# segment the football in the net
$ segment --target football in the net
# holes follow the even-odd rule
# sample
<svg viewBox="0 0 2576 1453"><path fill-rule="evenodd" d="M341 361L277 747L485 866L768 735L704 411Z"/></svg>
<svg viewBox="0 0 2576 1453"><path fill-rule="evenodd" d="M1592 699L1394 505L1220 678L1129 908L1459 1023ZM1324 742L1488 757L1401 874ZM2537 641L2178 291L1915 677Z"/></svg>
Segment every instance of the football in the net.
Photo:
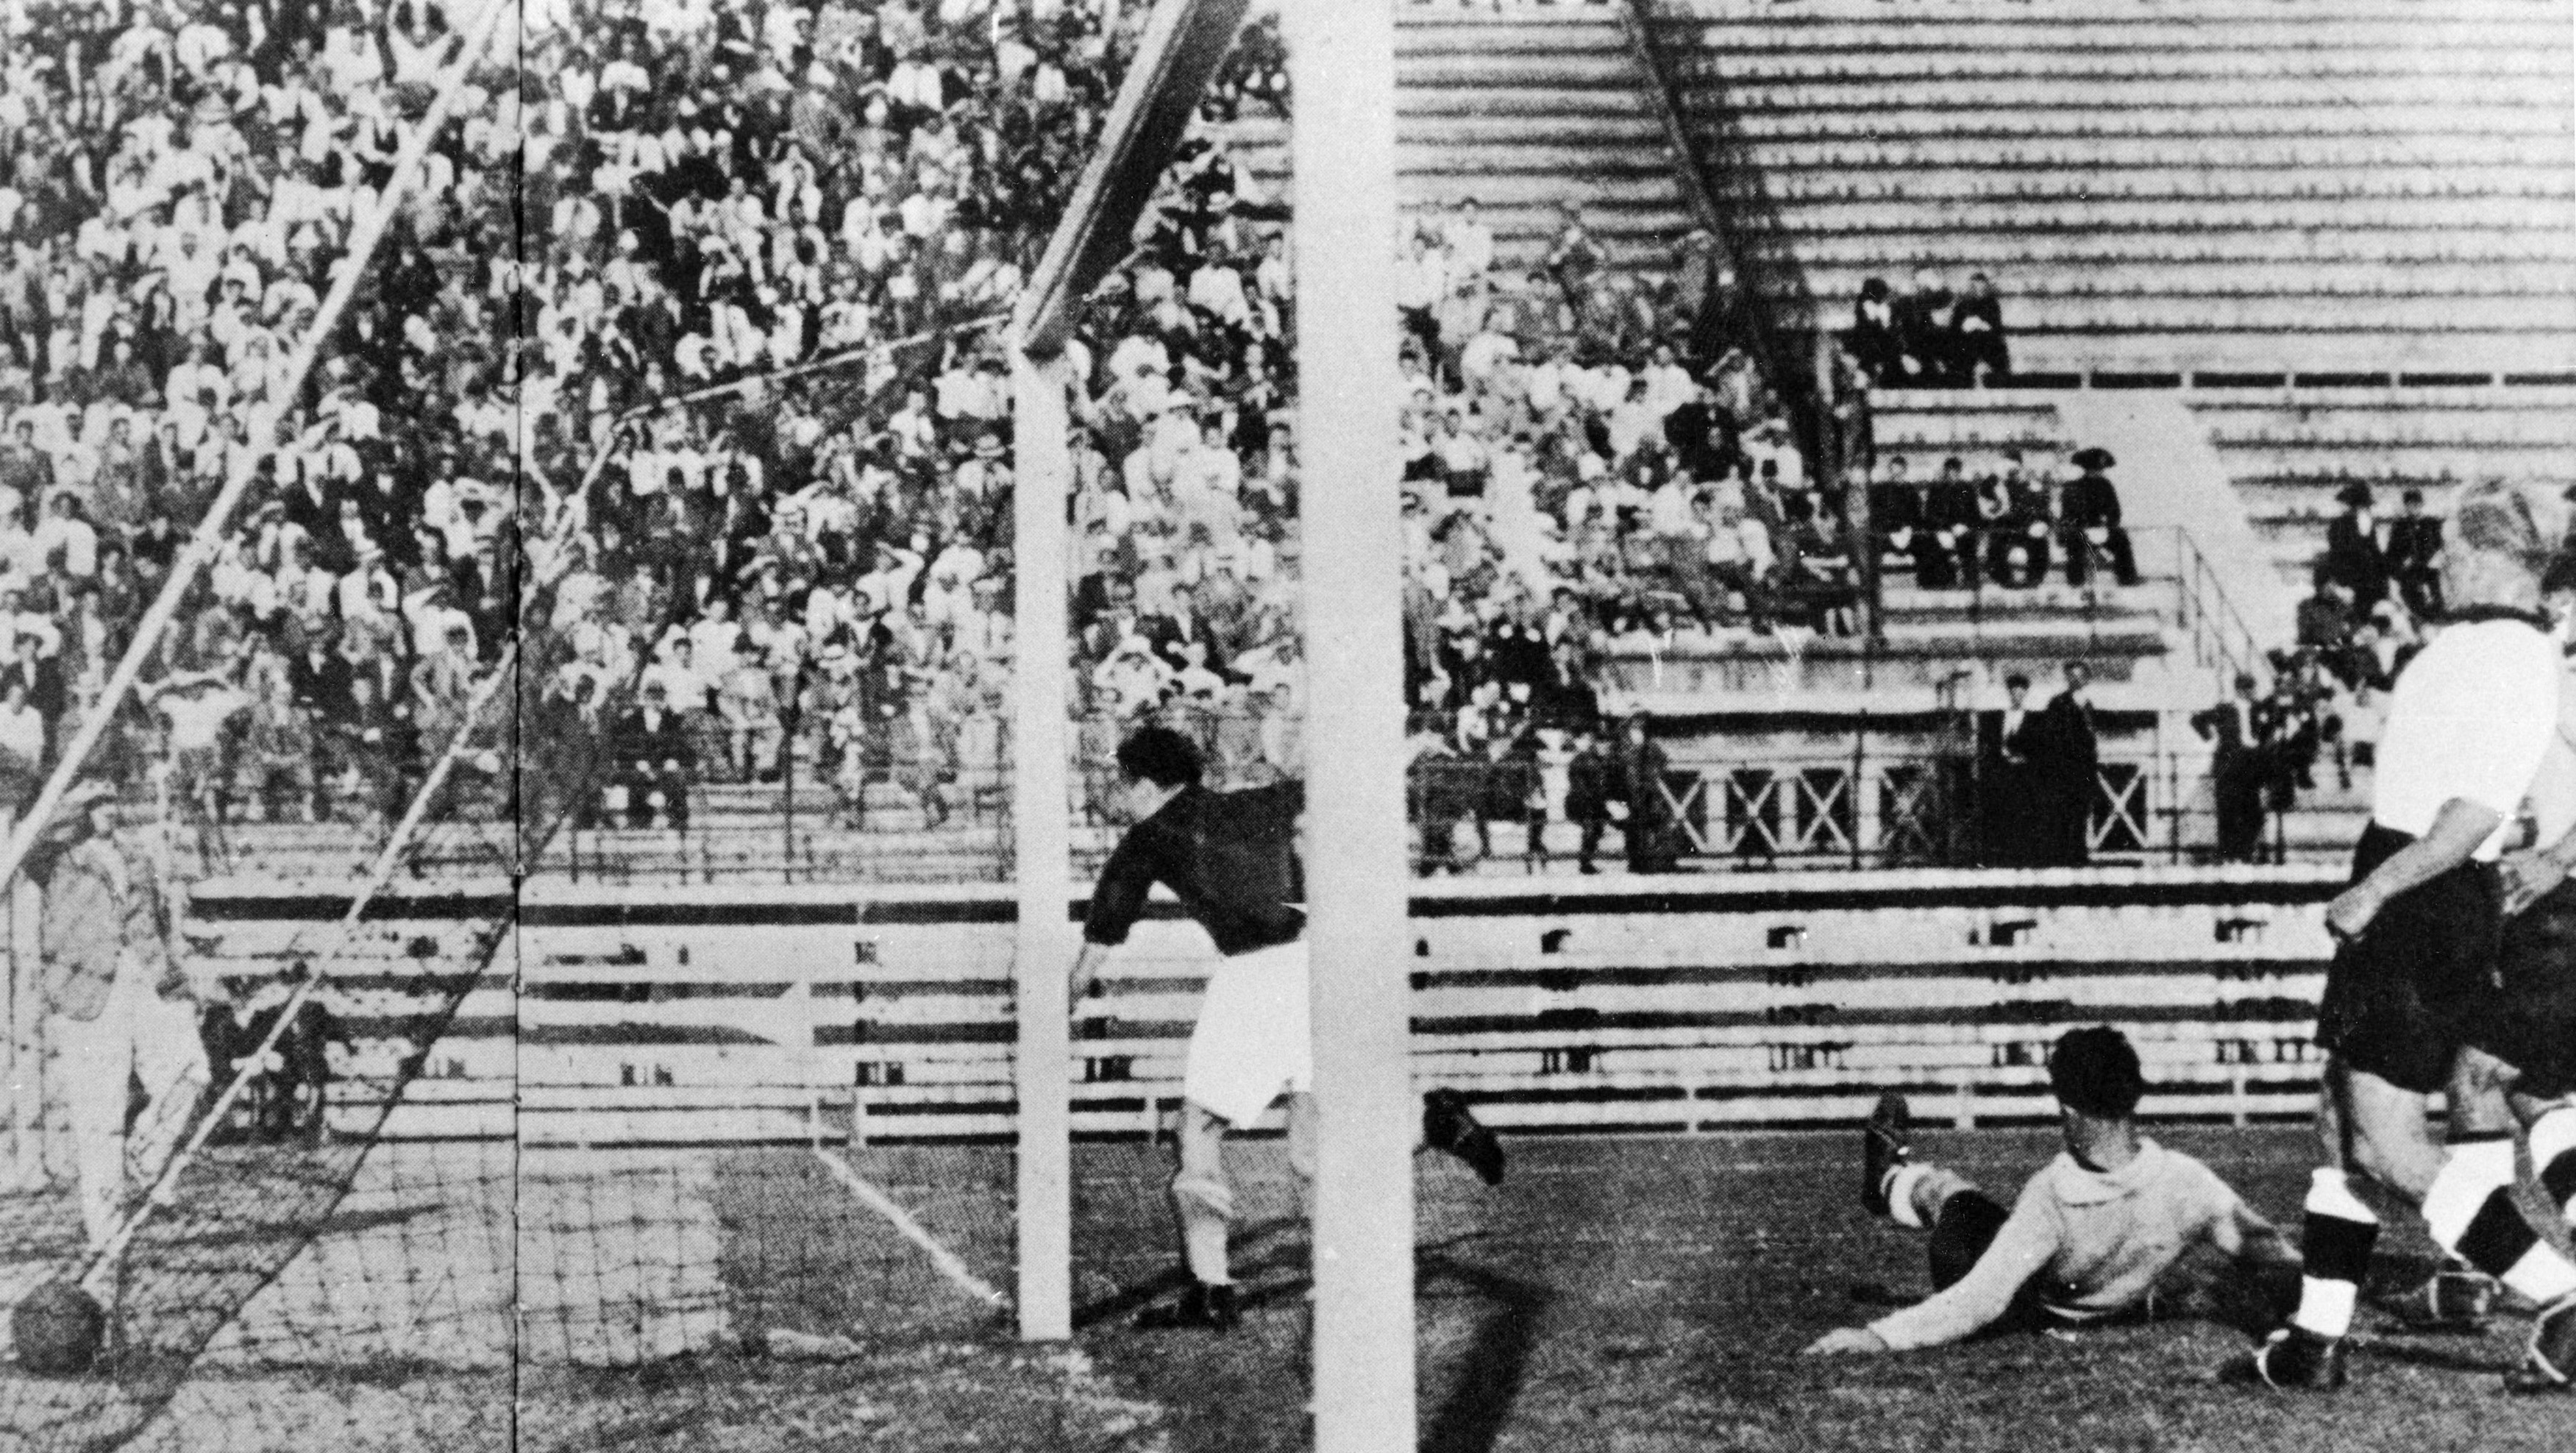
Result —
<svg viewBox="0 0 2576 1453"><path fill-rule="evenodd" d="M19 1364L26 1373L55 1376L74 1375L87 1371L101 1349L106 1319L97 1301L71 1281L58 1279L39 1286L16 1305L11 1314L12 1339Z"/></svg>

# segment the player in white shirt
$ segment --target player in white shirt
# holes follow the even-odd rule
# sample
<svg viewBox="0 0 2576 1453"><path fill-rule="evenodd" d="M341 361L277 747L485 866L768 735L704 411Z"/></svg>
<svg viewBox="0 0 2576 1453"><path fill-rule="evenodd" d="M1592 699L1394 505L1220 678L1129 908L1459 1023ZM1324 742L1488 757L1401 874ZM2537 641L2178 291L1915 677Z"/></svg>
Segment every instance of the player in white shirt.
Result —
<svg viewBox="0 0 2576 1453"><path fill-rule="evenodd" d="M2436 1243L2543 1307L2529 1362L2507 1381L2516 1392L2564 1388L2576 1357L2576 1265L2541 1239L2513 1198L2516 1164L2512 1134L2455 1115L2446 1146L2427 1131L2427 1096L2450 1088L2466 1047L2492 1041L2507 1005L2493 983L2502 907L2493 864L2558 729L2561 659L2541 606L2541 576L2565 537L2564 510L2555 499L2488 482L2463 494L2440 563L2452 620L2400 674L2376 756L2372 820L2356 850L2352 884L2328 905L2325 922L2339 945L2327 976L2316 1041L2329 1052L2317 1119L2325 1159L2305 1200L2303 1290L2293 1322L2225 1373L2280 1389L2334 1390L2345 1382L2345 1339L2378 1230L2378 1217L2355 1191L2356 1172L2419 1207Z"/></svg>

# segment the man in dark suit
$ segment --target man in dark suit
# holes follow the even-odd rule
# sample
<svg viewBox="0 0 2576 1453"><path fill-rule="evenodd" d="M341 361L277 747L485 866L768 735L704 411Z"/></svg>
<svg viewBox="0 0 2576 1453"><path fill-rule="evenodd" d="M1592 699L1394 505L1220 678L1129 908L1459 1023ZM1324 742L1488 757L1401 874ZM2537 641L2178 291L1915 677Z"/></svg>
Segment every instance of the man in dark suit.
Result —
<svg viewBox="0 0 2576 1453"><path fill-rule="evenodd" d="M2053 866L2082 866L2089 860L2090 821L2097 790L2099 755L2095 712L2089 698L2089 668L2080 661L2068 661L2064 667L2066 686L2041 712L2034 758L2040 771L2043 830L2048 834L2046 863Z"/></svg>
<svg viewBox="0 0 2576 1453"><path fill-rule="evenodd" d="M1626 812L1623 824L1623 835L1629 871L1640 874L1673 872L1678 858L1677 828L1664 787L1669 760L1663 749L1651 739L1649 718L1641 713L1630 716L1623 726L1617 760Z"/></svg>
<svg viewBox="0 0 2576 1453"><path fill-rule="evenodd" d="M2083 473L2065 486L2060 503L2062 545L2066 552L2066 574L2069 585L2081 587L2088 582L2092 554L2098 550L2106 557L2118 582L2125 587L2139 584L2131 543L2122 525L2122 512L2116 488L2104 472L2114 464L2113 456L2099 448L2087 448L2076 453L2071 460Z"/></svg>
<svg viewBox="0 0 2576 1453"><path fill-rule="evenodd" d="M1916 270L1910 290L1893 301L1893 319L1900 349L1903 374L1895 383L1924 387L1947 387L1959 382L1953 352L1954 295L1935 270L1927 267Z"/></svg>
<svg viewBox="0 0 2576 1453"><path fill-rule="evenodd" d="M1996 585L2017 589L2031 588L2044 580L2049 565L2051 530L2050 492L2045 481L2026 470L2018 451L2007 451L2005 472L2000 478L1989 480L1980 489L1980 514L1985 523L1989 576Z"/></svg>
<svg viewBox="0 0 2576 1453"><path fill-rule="evenodd" d="M1868 485L1869 523L1881 555L1903 555L1910 559L1917 586L1927 588L1936 583L1927 578L1925 555L1929 537L1925 527L1925 503L1922 487L1909 477L1907 461L1901 456L1889 457L1883 478Z"/></svg>
<svg viewBox="0 0 2576 1453"><path fill-rule="evenodd" d="M2030 678L2019 671L2006 675L2007 706L1977 713L1981 862L1990 867L2033 867L2042 861L2041 817L2030 809L2040 783L2033 753L2039 714L2027 707Z"/></svg>
<svg viewBox="0 0 2576 1453"><path fill-rule="evenodd" d="M2215 744L2212 767L2218 854L2224 862L2257 862L2261 857L2264 787L2269 768L2268 717L2256 695L2257 681L2251 673L2239 673L2234 680L2235 697L2193 715L2189 720L2196 733Z"/></svg>
<svg viewBox="0 0 2576 1453"><path fill-rule="evenodd" d="M1903 386L1918 382L1903 366L1903 348L1890 289L1882 278L1866 278L1854 307L1854 322L1843 338L1843 346L1861 373L1877 385Z"/></svg>
<svg viewBox="0 0 2576 1453"><path fill-rule="evenodd" d="M2012 372L1999 300L1986 273L1972 273L1953 310L1952 327L1954 336L1951 350L1961 382L1981 386L2006 378Z"/></svg>
<svg viewBox="0 0 2576 1453"><path fill-rule="evenodd" d="M2443 605L2439 573L2435 563L2444 543L2442 521L2425 513L2423 491L2411 487L2402 492L2402 514L2388 523L2383 559L2408 610L2422 619L2440 615Z"/></svg>
<svg viewBox="0 0 2576 1453"><path fill-rule="evenodd" d="M1922 560L1928 561L1942 588L1960 586L1975 587L1980 577L1980 516L1977 486L1965 476L1963 460L1953 455L1943 461L1940 474L1930 488L1924 505L1928 549Z"/></svg>
<svg viewBox="0 0 2576 1453"><path fill-rule="evenodd" d="M638 829L651 826L656 806L662 810L667 827L684 832L687 825L687 788L693 775L694 747L678 713L669 709L664 685L657 680L645 684L642 706L627 715L618 733L618 781L626 789L629 824Z"/></svg>
<svg viewBox="0 0 2576 1453"><path fill-rule="evenodd" d="M2346 485L2336 496L2345 509L2328 524L2325 566L2327 575L2349 587L2360 610L2366 611L2386 595L2390 571L2378 534L2370 487L2356 482Z"/></svg>
<svg viewBox="0 0 2576 1453"><path fill-rule="evenodd" d="M1611 804L1624 802L1624 787L1615 762L1603 750L1591 726L1587 725L1575 731L1573 756L1568 765L1567 818L1579 827L1578 869L1584 876L1598 873L1595 859L1603 835L1612 821Z"/></svg>
<svg viewBox="0 0 2576 1453"><path fill-rule="evenodd" d="M326 625L306 633L303 648L289 661L289 681L294 705L322 719L326 726L347 720L354 709L351 665L339 650L335 631Z"/></svg>

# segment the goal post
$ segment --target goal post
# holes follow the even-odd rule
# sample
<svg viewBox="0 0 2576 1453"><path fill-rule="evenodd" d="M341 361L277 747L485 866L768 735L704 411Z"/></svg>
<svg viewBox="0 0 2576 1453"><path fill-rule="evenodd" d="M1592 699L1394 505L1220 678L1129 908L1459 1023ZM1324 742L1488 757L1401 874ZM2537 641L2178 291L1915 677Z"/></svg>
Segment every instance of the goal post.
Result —
<svg viewBox="0 0 2576 1453"><path fill-rule="evenodd" d="M1012 841L1017 918L1013 965L1017 1038L1014 1068L1017 1113L1017 1302L1020 1335L1026 1340L1062 1340L1071 1336L1070 1086L1067 978L1072 948L1067 911L1070 891L1068 652L1069 608L1065 503L1072 489L1066 360L1035 361L1015 350L1014 589Z"/></svg>
<svg viewBox="0 0 2576 1453"><path fill-rule="evenodd" d="M1069 503L1073 486L1068 391L1075 383L1064 355L1085 300L1133 248L1133 234L1197 108L1198 99L1230 48L1251 0L1158 0L1098 141L1014 313L1009 333L1014 379L1014 656L1011 686L1013 853L1017 926L1013 951L1018 1329L1025 1340L1061 1340L1071 1336L1070 1043L1065 988L1075 941L1070 928Z"/></svg>
<svg viewBox="0 0 2576 1453"><path fill-rule="evenodd" d="M1393 258L1397 222L1393 6L1386 0L1298 0L1284 7L1291 90L1292 249L1297 327L1299 483L1308 761L1333 767L1309 774L1306 858L1318 1153L1314 1223L1316 1443L1317 1453L1409 1453L1416 1443L1412 1156L1419 1119L1409 1087L1406 928L1408 910L1401 635L1402 526L1397 445L1401 388Z"/></svg>

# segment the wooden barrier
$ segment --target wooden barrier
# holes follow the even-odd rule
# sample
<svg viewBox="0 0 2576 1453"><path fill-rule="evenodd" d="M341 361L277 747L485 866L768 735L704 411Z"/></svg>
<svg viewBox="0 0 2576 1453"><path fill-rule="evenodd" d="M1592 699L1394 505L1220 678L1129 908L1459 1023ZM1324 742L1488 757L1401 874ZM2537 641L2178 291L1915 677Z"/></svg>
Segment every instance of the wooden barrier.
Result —
<svg viewBox="0 0 2576 1453"><path fill-rule="evenodd" d="M1531 884L1473 879L1423 886L1412 902L1415 1079L1463 1088L1495 1125L1522 1131L1696 1131L1851 1122L1885 1089L1909 1093L1927 1117L1961 1125L2046 1117L2044 1050L2065 1026L2110 1021L2136 1038L2155 1087L2148 1114L2243 1121L2305 1114L2314 1085L2309 1028L2328 946L2320 914L2341 876L2329 868L1772 874ZM518 903L516 944L484 971L388 1125L392 1138L490 1138L600 1146L1007 1138L1012 1132L1011 904L1006 887L634 891L542 884ZM1150 1134L1177 1103L1182 1050L1212 956L1201 933L1162 902L1113 961L1104 993L1077 1016L1072 1064L1074 1133L1095 1138ZM506 898L453 892L395 897L330 964L327 1000L350 1036L335 1097L349 1121L461 966L464 945ZM329 895L217 888L200 892L187 931L200 974L273 973L339 904Z"/></svg>

